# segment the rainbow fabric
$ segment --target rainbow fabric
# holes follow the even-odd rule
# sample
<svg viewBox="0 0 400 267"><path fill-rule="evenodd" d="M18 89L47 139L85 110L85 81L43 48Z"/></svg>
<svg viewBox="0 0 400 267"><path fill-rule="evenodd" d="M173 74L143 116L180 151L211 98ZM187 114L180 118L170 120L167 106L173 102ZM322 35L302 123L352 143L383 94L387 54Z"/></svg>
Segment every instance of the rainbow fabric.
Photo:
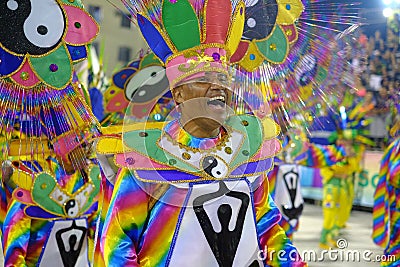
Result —
<svg viewBox="0 0 400 267"><path fill-rule="evenodd" d="M185 199L190 190L183 189L170 185L163 185L165 192L160 199L156 201L150 213L149 204L152 200L146 192L155 192L160 185L150 184L139 184L131 172L127 169L121 169L118 176L109 211L107 215L101 243L106 265L111 266L150 266L168 266L170 257L170 251L176 229L181 223L180 215L184 206ZM268 183L264 182L253 194L253 199L256 211L255 216L258 235L261 248L266 248L266 263L270 266L306 266L300 259L296 262L280 261L273 251L285 251L287 256L292 251L296 251L292 244L278 224L281 216L279 211L268 194ZM273 255L270 259L267 255ZM174 203L173 205L165 203Z"/></svg>
<svg viewBox="0 0 400 267"><path fill-rule="evenodd" d="M307 152L307 157L304 163L302 162L299 164L312 167L319 168L331 166L342 160L344 156L344 150L342 147L338 147L331 145L325 146L314 144L310 144L309 149Z"/></svg>
<svg viewBox="0 0 400 267"><path fill-rule="evenodd" d="M96 231L97 229L95 244L94 257L93 262L94 260L94 266L99 267L105 266L104 260L101 251L100 245L100 241L104 227L106 215L109 208L113 190L114 186L107 180L103 172L101 172L102 178L102 191L99 198L98 202L99 204L98 209L99 215L97 221L97 226Z"/></svg>
<svg viewBox="0 0 400 267"><path fill-rule="evenodd" d="M384 255L394 255L397 259L394 261L383 262L381 266L397 266L400 262L400 231L399 227L400 223L400 213L398 209L400 202L398 196L400 193L400 137L393 141L386 150L382 159L379 175L379 181L374 196L373 223L373 241L380 246L385 248Z"/></svg>

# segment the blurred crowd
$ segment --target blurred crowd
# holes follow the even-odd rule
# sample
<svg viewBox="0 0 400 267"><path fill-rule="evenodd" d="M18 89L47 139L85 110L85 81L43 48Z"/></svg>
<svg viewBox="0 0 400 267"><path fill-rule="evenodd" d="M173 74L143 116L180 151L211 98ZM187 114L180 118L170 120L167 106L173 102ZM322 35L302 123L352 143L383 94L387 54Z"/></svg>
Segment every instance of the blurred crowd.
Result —
<svg viewBox="0 0 400 267"><path fill-rule="evenodd" d="M366 111L366 116L372 121L368 127L369 132L368 137L375 141L375 146L369 148L381 150L385 148L391 140L389 130L399 116L394 107L399 104L400 94L400 51L399 44L400 40L399 25L399 20L395 19L392 23L387 25L385 34L379 29L375 31L373 35L367 36L362 29L359 32L349 45L352 49L345 49L346 57L350 67L348 74L352 78L348 79L352 84L348 83L354 90L353 104L363 102L363 111Z"/></svg>

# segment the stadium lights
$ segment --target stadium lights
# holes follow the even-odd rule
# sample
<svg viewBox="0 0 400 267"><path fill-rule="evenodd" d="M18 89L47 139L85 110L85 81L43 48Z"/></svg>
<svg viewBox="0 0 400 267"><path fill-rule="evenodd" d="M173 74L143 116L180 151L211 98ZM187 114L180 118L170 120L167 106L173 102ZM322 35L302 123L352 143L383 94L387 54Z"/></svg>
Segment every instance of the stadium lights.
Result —
<svg viewBox="0 0 400 267"><path fill-rule="evenodd" d="M385 17L389 17L393 15L393 9L389 7L388 8L384 8L383 11L383 16Z"/></svg>

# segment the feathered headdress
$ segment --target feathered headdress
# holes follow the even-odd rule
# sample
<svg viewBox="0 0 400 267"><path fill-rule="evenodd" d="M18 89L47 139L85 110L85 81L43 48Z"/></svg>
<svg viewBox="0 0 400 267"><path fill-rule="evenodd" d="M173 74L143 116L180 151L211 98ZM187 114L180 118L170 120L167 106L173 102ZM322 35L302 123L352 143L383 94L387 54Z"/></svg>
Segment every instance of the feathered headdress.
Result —
<svg viewBox="0 0 400 267"><path fill-rule="evenodd" d="M336 122L336 126L337 130L332 133L328 139L332 143L339 139L354 140L366 144L370 145L374 145L374 142L365 136L368 134L368 130L366 128L370 123L369 119L365 118L365 112L362 112L362 103L358 103L354 108L348 110L343 106L339 106L339 115L335 118Z"/></svg>
<svg viewBox="0 0 400 267"><path fill-rule="evenodd" d="M317 96L326 101L330 86L321 86L327 81L335 80L345 71L344 60L337 55L336 40L353 33L359 24L359 19L353 3L347 4L333 1L317 0L235 0L228 1L210 0L121 0L132 14L149 46L165 65L172 89L179 82L207 70L227 72L228 66L235 66L235 76L240 71L250 81L240 85L237 92L242 98L252 90L261 92L269 100L277 95L287 104L298 103L296 109L302 110L310 97Z"/></svg>
<svg viewBox="0 0 400 267"><path fill-rule="evenodd" d="M143 36L154 53L165 65L168 78L172 89L178 83L203 71L216 71L228 74L228 69L231 57L235 52L240 42L244 26L245 12L245 5L243 1L218 0L197 1L179 0L147 1L123 1L136 19Z"/></svg>

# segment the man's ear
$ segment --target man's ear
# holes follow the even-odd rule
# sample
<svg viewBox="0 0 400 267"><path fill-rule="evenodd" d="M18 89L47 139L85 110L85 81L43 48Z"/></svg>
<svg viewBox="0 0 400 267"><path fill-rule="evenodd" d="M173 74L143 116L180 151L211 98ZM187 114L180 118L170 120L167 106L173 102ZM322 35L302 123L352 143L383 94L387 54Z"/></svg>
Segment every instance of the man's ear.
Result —
<svg viewBox="0 0 400 267"><path fill-rule="evenodd" d="M183 103L185 99L184 96L185 92L184 91L184 85L179 85L181 86L176 87L172 90L172 94L173 98L177 104Z"/></svg>

